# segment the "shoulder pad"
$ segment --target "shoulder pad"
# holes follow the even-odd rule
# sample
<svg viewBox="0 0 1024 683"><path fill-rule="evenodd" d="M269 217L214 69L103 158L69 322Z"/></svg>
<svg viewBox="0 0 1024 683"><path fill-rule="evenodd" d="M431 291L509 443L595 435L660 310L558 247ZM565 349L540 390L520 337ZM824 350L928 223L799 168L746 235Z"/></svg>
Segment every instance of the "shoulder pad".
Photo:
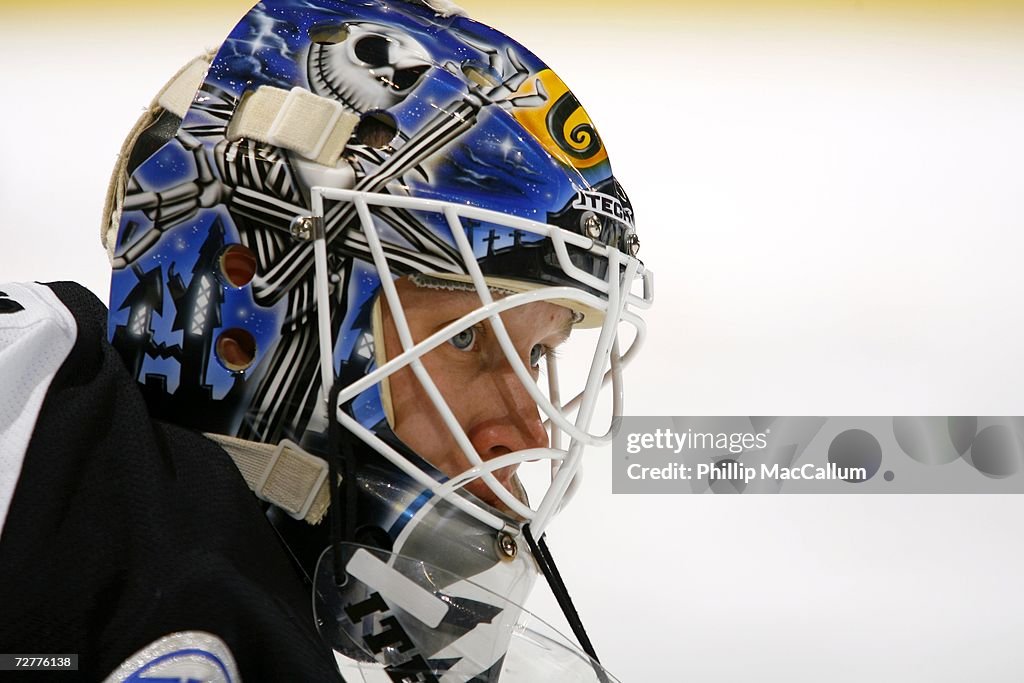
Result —
<svg viewBox="0 0 1024 683"><path fill-rule="evenodd" d="M49 287L36 283L0 284L0 415L0 530L2 530L29 443L47 392L54 377L73 348L77 335L77 327L74 317Z"/></svg>

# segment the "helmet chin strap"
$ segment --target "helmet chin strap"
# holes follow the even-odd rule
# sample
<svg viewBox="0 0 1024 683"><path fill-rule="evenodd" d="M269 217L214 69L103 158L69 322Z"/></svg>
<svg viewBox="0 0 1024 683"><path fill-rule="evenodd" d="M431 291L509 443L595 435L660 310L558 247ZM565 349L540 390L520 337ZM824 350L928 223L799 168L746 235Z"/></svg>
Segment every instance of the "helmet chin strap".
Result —
<svg viewBox="0 0 1024 683"><path fill-rule="evenodd" d="M330 536L333 549L334 579L339 588L347 582L347 575L342 564L343 557L342 544L355 542L356 538L357 503L358 493L356 474L356 463L351 433L341 425L337 418L336 410L329 409L328 441L330 454L328 459L331 502L329 511L330 517ZM329 394L329 406L336 406L341 383L336 382L332 387ZM338 462L340 458L341 468L341 480L338 484ZM344 494L340 491L344 486Z"/></svg>
<svg viewBox="0 0 1024 683"><path fill-rule="evenodd" d="M585 629L547 545L543 535L538 539L534 539L530 523L523 526L523 536L526 540L529 547L572 630L584 651L594 662L593 668L598 679L602 683L608 683L608 678Z"/></svg>

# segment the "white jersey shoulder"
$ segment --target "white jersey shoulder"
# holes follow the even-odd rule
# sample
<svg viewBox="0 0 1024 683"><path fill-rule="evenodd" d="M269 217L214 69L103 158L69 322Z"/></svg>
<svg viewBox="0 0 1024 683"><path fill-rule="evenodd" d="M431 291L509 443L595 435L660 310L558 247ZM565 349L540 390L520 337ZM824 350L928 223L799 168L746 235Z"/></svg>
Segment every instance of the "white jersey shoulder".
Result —
<svg viewBox="0 0 1024 683"><path fill-rule="evenodd" d="M0 413L0 532L1 536L15 488L21 472L25 454L46 394L53 379L74 345L78 330L74 318L49 287L36 283L0 283Z"/></svg>
<svg viewBox="0 0 1024 683"><path fill-rule="evenodd" d="M235 661L227 645L215 635L199 631L190 631L170 634L152 643L131 656L116 670L105 679L104 683L143 683L147 681L179 681L185 683L237 683L241 681Z"/></svg>

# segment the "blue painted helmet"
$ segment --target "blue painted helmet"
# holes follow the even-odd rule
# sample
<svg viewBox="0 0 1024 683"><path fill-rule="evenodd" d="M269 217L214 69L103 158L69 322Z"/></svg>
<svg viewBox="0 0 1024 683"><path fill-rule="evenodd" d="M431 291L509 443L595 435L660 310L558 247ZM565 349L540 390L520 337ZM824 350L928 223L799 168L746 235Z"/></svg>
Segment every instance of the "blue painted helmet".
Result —
<svg viewBox="0 0 1024 683"><path fill-rule="evenodd" d="M547 65L514 40L476 21L421 2L271 0L257 4L235 27L219 49L184 68L154 102L125 145L109 193L104 237L112 262L109 333L155 416L205 432L234 453L267 453L268 463L246 477L258 495L281 505L274 489L288 489L288 480L274 469L281 457L296 453L331 463L331 477L320 471L309 494L283 506L296 518L319 521L335 488L323 483L350 472L371 512L361 513L388 552L412 551L410 526L422 515L462 515L500 540L484 553L494 563L530 522L537 538L576 486L584 449L610 440L610 431L592 423L601 387L612 384L612 417L621 412L621 369L641 345L645 328L638 312L652 302L651 274L641 262L631 203L612 173L603 140L575 96ZM510 366L538 407L549 436L546 446L488 457L478 452L420 360L433 349L481 323L490 326ZM561 391L553 356L546 353L547 385L541 384L511 342L501 313L540 300L570 309L573 326L592 335L578 393ZM402 369L411 369L465 457L465 472L443 472L396 433L391 381ZM478 296L480 305L425 339L411 339L396 284L400 279L428 292L462 291ZM549 476L532 504L519 483L499 482L496 471L528 461L543 461ZM384 349L383 322L395 325L401 347ZM412 558L444 564L420 543ZM487 487L484 497L466 491L474 480Z"/></svg>

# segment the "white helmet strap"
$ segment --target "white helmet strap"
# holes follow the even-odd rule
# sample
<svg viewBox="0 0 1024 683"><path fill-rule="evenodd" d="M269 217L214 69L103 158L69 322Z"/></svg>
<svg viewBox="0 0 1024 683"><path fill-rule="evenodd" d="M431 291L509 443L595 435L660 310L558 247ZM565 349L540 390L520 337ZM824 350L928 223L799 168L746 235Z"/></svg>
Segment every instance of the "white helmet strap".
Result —
<svg viewBox="0 0 1024 683"><path fill-rule="evenodd" d="M276 445L259 443L214 433L204 435L220 445L230 456L251 490L260 499L278 506L293 518L315 525L322 520L330 504L330 493L328 485L328 465L325 460L309 453L293 442L285 440Z"/></svg>
<svg viewBox="0 0 1024 683"><path fill-rule="evenodd" d="M183 67L166 83L136 122L121 147L107 190L100 228L101 242L107 251L109 260L113 261L123 201L127 187L127 167L132 151L142 134L166 111L182 118L188 110L211 64L215 53L209 52L195 58Z"/></svg>
<svg viewBox="0 0 1024 683"><path fill-rule="evenodd" d="M360 120L358 115L346 111L339 101L317 95L299 86L289 90L264 85L246 94L236 110L227 129L227 139L249 138L295 152L305 158L332 168L337 164L346 145Z"/></svg>

